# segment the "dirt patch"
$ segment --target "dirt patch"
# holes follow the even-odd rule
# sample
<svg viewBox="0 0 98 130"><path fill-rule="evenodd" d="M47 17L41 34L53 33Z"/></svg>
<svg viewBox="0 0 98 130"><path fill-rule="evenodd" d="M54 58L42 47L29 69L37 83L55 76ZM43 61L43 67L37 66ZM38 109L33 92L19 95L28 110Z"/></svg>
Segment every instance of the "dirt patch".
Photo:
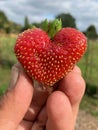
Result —
<svg viewBox="0 0 98 130"><path fill-rule="evenodd" d="M78 116L76 125L76 129L74 130L98 130L98 118L97 118L86 112L82 110L80 110Z"/></svg>

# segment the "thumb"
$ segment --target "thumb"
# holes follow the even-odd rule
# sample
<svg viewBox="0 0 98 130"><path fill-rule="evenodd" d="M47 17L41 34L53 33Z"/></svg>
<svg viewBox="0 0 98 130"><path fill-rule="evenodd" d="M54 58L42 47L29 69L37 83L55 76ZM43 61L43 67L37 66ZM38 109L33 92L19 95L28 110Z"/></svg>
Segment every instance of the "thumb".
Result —
<svg viewBox="0 0 98 130"><path fill-rule="evenodd" d="M12 71L13 71L14 76L15 75L17 75L18 79L16 85L14 82L13 87L11 84L11 88L9 88L7 92L2 98L0 101L0 129L4 130L8 130L8 129L12 130L16 128L19 123L20 123L24 116L27 111L32 99L33 94L33 90L32 83L28 77L26 76L24 72L20 71L20 75L19 72L19 68L15 66L14 66ZM19 74L16 74L17 73Z"/></svg>

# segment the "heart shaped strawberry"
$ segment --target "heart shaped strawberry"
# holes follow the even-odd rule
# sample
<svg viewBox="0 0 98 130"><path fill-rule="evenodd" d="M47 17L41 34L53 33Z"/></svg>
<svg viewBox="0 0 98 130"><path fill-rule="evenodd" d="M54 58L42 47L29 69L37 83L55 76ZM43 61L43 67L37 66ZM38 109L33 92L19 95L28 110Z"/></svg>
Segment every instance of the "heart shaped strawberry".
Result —
<svg viewBox="0 0 98 130"><path fill-rule="evenodd" d="M73 28L65 28L59 29L59 31L54 35L52 39L51 40L47 33L41 29L37 28L32 28L34 29L29 29L20 34L19 35L16 42L15 49L16 56L19 61L22 65L25 70L30 77L33 78L41 83L46 87L48 86L52 86L59 80L64 77L67 73L71 71L76 63L82 57L86 50L87 44L86 46L87 41L86 38L83 33Z"/></svg>

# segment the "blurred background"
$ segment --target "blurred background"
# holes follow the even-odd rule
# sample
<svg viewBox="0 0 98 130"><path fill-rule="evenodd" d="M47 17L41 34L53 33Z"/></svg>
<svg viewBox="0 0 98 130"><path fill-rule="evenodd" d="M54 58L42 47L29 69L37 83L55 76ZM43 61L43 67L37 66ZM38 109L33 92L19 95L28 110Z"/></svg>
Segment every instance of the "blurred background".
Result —
<svg viewBox="0 0 98 130"><path fill-rule="evenodd" d="M86 53L83 57L78 63L78 66L81 68L83 76L86 82L86 92L81 104L80 109L87 112L95 118L98 118L98 0L56 0L54 3L53 0L19 0L15 1L11 0L0 0L0 95L4 94L9 84L11 68L13 64L15 64L17 61L13 50L17 36L19 33L31 27L31 25L36 25L34 26L40 27L45 19L47 19L51 21L56 18L61 18L63 27L73 27L78 29L84 33L87 36L88 40L88 48ZM93 129L96 130L98 129Z"/></svg>

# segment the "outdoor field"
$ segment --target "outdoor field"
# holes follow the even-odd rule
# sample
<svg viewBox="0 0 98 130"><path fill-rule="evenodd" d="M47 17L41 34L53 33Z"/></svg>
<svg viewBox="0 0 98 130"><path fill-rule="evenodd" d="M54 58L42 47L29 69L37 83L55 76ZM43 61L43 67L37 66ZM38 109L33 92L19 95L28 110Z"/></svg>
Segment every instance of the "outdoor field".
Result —
<svg viewBox="0 0 98 130"><path fill-rule="evenodd" d="M62 120L62 125L59 129L64 129L64 128L69 130L72 125L74 130L98 130L98 0L87 0L83 1L77 0L56 0L54 3L52 0L48 1L34 0L19 0L15 1L11 0L0 0L0 105L2 118L0 120L1 124L0 129L4 126L7 130L7 125L3 125L2 122L3 116L8 115L8 120L10 119L9 117L13 117L14 122L14 116L17 120L16 116L21 117L20 108L20 103L23 109L25 108L23 103L32 106L32 104L39 105L39 103L34 99L36 98L40 103L39 97L41 97L42 101L46 100L45 104L41 105L41 108L37 114L34 108L35 116L36 116L31 128L29 129L34 129L37 125L44 127L43 129L49 129L50 125L47 125L52 111L50 102L50 113L47 111L48 97L45 99L39 95L38 93L37 98L36 97L36 91L34 88L34 93L32 97L32 101L26 103L26 94L28 94L28 91L24 92L25 89L21 89L25 98L21 98L22 93L19 89L20 95L16 94L17 97L11 99L12 107L4 99L10 97L9 91L13 92L14 88L12 90L10 86L11 72L13 65L18 62L14 52L14 48L18 35L23 32L22 38L18 39L19 44L20 42L21 44L23 39L26 44L25 48L21 45L19 50L16 46L15 51L24 65L24 68L27 68L27 73L34 73L35 79L39 78L39 82L44 80L46 86L46 84L50 86L61 74L66 72L68 66L70 70L70 67L75 61L82 53L85 48L85 38L87 38L87 48L86 52L77 63L76 65L80 68L82 76L85 82L86 89L84 95L82 95L81 90L82 86L78 79L78 77L74 77L77 82L69 76L70 79L66 78L68 82L72 81L69 88L67 85L67 92L64 88L64 93L69 102L64 110L64 104L59 104L59 100L55 97L59 107L53 114L55 118L58 114L60 109L65 112L64 113L67 120L63 124L63 118L59 117L60 123ZM40 119L41 121L37 122L41 114L45 112L43 108L46 108L45 111L47 115L47 120L43 126L43 117ZM26 129L22 127L27 125L27 121L22 124L22 120L26 117L22 117L19 124L16 123L18 130L18 124L20 129ZM74 91L76 104L72 103L71 100L72 98L74 102L74 96L72 92L73 85L78 88ZM67 51L63 50L65 41L67 43L66 47L69 47ZM56 126L56 120L52 120L50 119L50 123L52 121L52 125ZM48 47L48 41L50 42L48 38L52 39L52 44ZM70 121L70 126L68 123L70 118L76 119L75 122ZM25 113L28 119L30 115L30 121L32 116L32 112L29 113L29 116ZM84 96L79 104L78 100L80 96ZM82 44L80 48L77 44L78 40ZM33 47L33 54L32 49L30 42L32 41ZM77 105L79 106L77 115L76 112ZM16 85L14 93L16 92L18 85ZM18 104L13 106L13 102L15 105L14 99ZM28 54L33 55L31 60ZM46 47L44 51L40 46ZM66 64L64 65L63 57L66 61ZM34 81L34 87L36 87L36 81ZM53 105L55 106L56 101L53 101ZM55 42L59 47L53 45ZM74 28L75 29L81 32L75 32ZM27 55L26 59L22 54ZM78 92L79 89L81 94L79 96ZM1 107L6 105L5 104L8 104L7 107ZM12 125L8 124L12 130ZM4 115L3 114L2 108L4 108ZM5 108L8 110L6 115ZM48 55L46 54L48 49L49 51ZM60 86L61 88L62 82L56 89ZM36 47L35 43L38 43L37 47ZM40 61L36 63L36 59ZM35 67L32 71L31 67ZM17 112L13 112L13 110L17 110ZM73 114L72 118L69 114ZM74 118L75 114L78 118ZM21 49L21 54L18 53ZM64 101L67 105L66 99ZM50 127L53 129L57 127ZM82 32L85 35L81 35ZM73 43L77 45L75 47ZM43 54L39 54L40 51ZM61 68L65 66L67 68ZM24 83L22 82L22 78L20 83ZM61 45L63 48L60 49ZM57 124L59 127L59 122ZM61 54L59 53L61 50ZM34 64L30 63L34 62ZM42 122L41 126L40 122ZM55 92L56 90L52 91ZM66 81L65 84L66 87Z"/></svg>
<svg viewBox="0 0 98 130"><path fill-rule="evenodd" d="M81 68L82 74L84 78L87 85L86 93L82 101L81 105L81 109L85 110L89 112L93 115L98 117L98 41L88 41L88 48L86 53L78 63L77 65ZM14 47L16 39L17 36L9 35L4 35L0 37L0 95L2 95L6 90L9 84L10 79L11 69L12 65L17 62L16 58L14 54Z"/></svg>

